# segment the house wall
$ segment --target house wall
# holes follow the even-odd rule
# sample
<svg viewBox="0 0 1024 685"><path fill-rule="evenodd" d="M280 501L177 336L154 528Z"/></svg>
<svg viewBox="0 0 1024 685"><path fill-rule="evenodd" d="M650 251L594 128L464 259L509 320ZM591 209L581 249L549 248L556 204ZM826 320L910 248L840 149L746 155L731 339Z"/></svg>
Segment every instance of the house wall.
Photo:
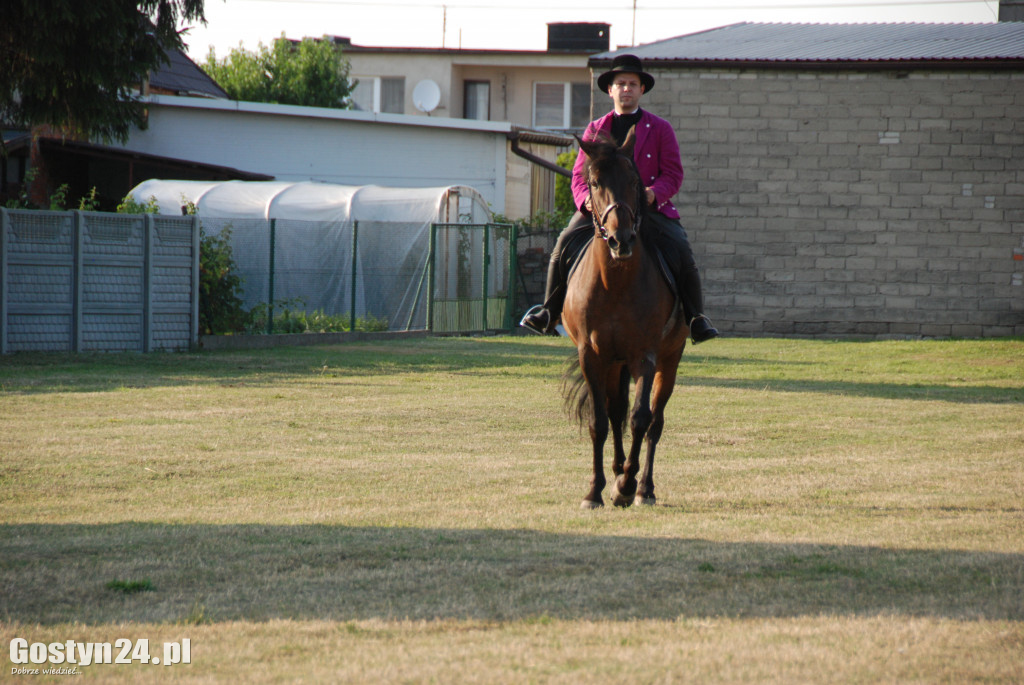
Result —
<svg viewBox="0 0 1024 685"><path fill-rule="evenodd" d="M590 83L590 72L584 68L556 68L540 69L528 67L466 65L456 67L453 72L453 79L457 84L458 93L453 95L454 102L457 96L458 108L453 116L463 116L463 84L467 81L490 81L490 119L496 121L509 121L521 126L534 127L533 115L534 105L534 87L536 83Z"/></svg>
<svg viewBox="0 0 1024 685"><path fill-rule="evenodd" d="M509 154L506 171L506 216L511 219L523 219L528 218L540 212L554 212L554 173L515 154ZM524 143L519 146L524 151L555 164L558 154L565 149L546 145ZM540 186L551 192L545 192L536 186ZM538 174L543 177L537 179Z"/></svg>
<svg viewBox="0 0 1024 685"><path fill-rule="evenodd" d="M146 131L134 131L125 149L270 174L278 180L317 180L343 184L421 187L465 184L478 190L496 213L516 212L519 208L506 206L507 125L479 123L475 130L442 120L436 125L408 125L409 117L249 103L203 101L202 106L185 105L180 98L158 98L149 105L149 125Z"/></svg>
<svg viewBox="0 0 1024 685"><path fill-rule="evenodd" d="M417 110L412 96L415 86L422 80L429 79L438 84L441 92L440 102L437 108L431 112L429 116L454 117L461 117L462 112L460 91L458 107L453 107L451 89L451 60L434 57L420 57L402 53L345 53L351 67L351 75L356 78L360 76L379 77L405 77L405 114L426 116L426 114Z"/></svg>
<svg viewBox="0 0 1024 685"><path fill-rule="evenodd" d="M670 119L677 131L686 177L676 200L702 272L707 313L724 333L736 335L907 337L1024 335L1024 74L995 70L827 71L704 69L654 70L658 85L645 99L645 107Z"/></svg>
<svg viewBox="0 0 1024 685"><path fill-rule="evenodd" d="M520 126L528 127L533 125L533 88L535 82L566 82L589 83L590 75L585 54L535 53L439 51L435 52L400 50L389 52L377 50L363 52L353 48L345 54L350 63L352 76L391 77L402 76L406 77L405 92L405 115L427 116L415 108L412 93L417 83L428 78L437 83L441 92L440 105L430 115L460 118L464 116L464 85L466 81L478 80L490 82L490 121L509 121Z"/></svg>

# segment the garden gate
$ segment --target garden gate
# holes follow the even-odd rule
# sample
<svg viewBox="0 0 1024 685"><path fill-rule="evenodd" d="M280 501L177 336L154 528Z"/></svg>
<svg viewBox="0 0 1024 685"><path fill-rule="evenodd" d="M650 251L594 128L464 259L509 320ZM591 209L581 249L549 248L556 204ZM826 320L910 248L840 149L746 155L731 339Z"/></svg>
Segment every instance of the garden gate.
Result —
<svg viewBox="0 0 1024 685"><path fill-rule="evenodd" d="M430 233L428 281L428 330L435 333L463 333L512 329L515 306L515 287L517 231L515 225L489 223L485 224L432 224Z"/></svg>

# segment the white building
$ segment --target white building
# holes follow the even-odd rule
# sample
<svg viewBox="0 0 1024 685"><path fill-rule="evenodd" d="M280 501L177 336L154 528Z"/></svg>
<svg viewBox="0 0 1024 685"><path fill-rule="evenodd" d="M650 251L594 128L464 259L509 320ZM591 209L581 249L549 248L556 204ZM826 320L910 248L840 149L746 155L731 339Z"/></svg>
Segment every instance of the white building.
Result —
<svg viewBox="0 0 1024 685"><path fill-rule="evenodd" d="M493 212L516 218L527 216L545 203L546 184L536 182L538 174L551 172L515 153L517 149L552 162L573 140L559 133L524 130L509 123L354 111L159 95L149 98L147 130L134 132L124 147L134 152L229 167L268 175L282 181L317 180L349 185L374 185L408 187L459 185L474 187L485 199Z"/></svg>

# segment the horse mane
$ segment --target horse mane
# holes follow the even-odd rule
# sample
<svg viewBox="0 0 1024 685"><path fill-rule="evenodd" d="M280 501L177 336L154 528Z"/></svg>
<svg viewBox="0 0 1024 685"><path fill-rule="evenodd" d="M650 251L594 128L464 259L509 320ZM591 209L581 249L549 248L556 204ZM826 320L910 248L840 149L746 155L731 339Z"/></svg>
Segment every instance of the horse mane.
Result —
<svg viewBox="0 0 1024 685"><path fill-rule="evenodd" d="M617 159L620 153L618 145L604 134L590 141L586 152L585 171L589 173L590 170L595 168L600 170L609 168Z"/></svg>

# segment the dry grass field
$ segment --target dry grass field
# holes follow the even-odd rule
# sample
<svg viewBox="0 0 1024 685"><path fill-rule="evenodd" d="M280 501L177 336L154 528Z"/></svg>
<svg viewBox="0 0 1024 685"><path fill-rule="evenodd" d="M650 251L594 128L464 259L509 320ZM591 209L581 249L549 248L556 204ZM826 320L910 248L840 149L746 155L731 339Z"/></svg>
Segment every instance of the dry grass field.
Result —
<svg viewBox="0 0 1024 685"><path fill-rule="evenodd" d="M17 668L49 668L51 664L12 664L11 644L149 640L149 653L162 656L163 643L190 641L191 664L59 664L97 682L581 683L614 682L1018 683L1024 681L1024 340L851 342L724 338L686 351L656 463L657 507L579 511L589 474L589 438L563 411L559 382L571 349L564 339L501 337L365 342L333 346L171 355L12 355L0 358L0 641L4 655L1 681L66 682L67 675L20 675Z"/></svg>

